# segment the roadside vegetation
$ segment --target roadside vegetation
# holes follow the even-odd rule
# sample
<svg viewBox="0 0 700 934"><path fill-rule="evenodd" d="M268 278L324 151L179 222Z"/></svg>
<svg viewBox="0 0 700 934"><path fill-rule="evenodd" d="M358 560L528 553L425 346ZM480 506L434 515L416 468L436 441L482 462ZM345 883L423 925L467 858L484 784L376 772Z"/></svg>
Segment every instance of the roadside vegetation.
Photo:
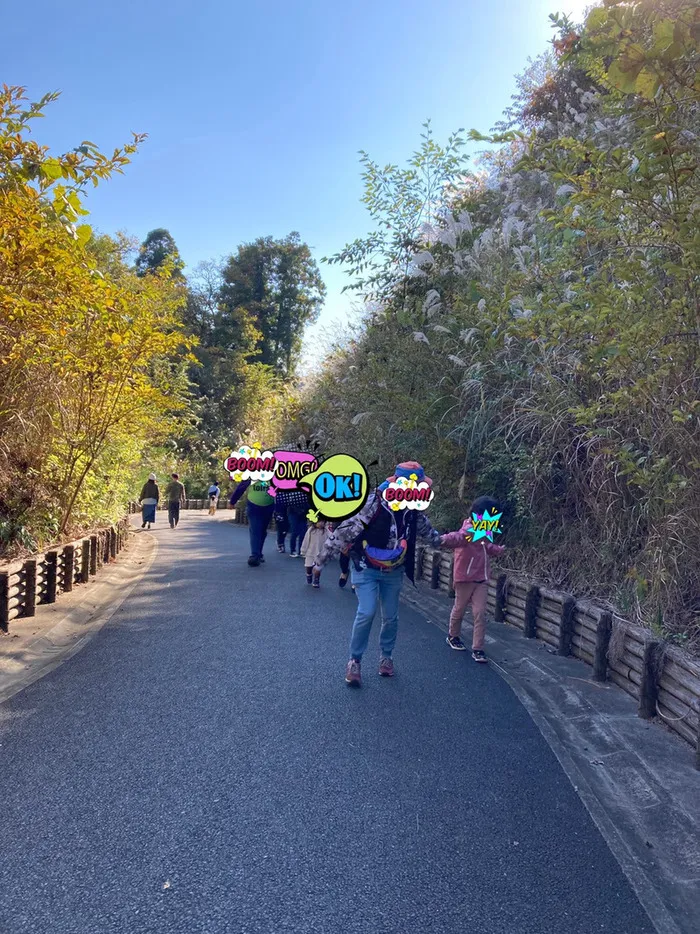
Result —
<svg viewBox="0 0 700 934"><path fill-rule="evenodd" d="M160 476L178 469L192 497L203 496L214 474L221 478L221 460L240 437L274 438L293 411L295 376L304 326L317 317L325 289L308 247L293 233L279 242L266 237L242 246L229 258L201 265L188 280L176 244L166 229L152 230L141 245L124 235L102 236L86 224L85 191L124 170L146 137L139 136L107 156L88 140L58 157L32 138L37 121L59 96L52 93L34 104L20 87L4 87L0 92L0 556L32 550L123 514L126 502L137 495L145 475L155 468Z"/></svg>
<svg viewBox="0 0 700 934"><path fill-rule="evenodd" d="M298 426L331 450L348 449L369 463L378 458L380 474L400 459L418 458L437 482L435 520L455 528L475 494L489 492L506 502L508 565L562 588L607 597L622 613L681 643L700 643L700 173L700 9L692 0L606 0L581 27L556 17L553 49L530 65L497 133L459 132L440 146L427 124L419 148L405 167L382 167L363 155L364 200L374 225L370 236L353 241L329 262L342 264L351 277L349 288L367 303L364 319L339 339L306 395ZM489 146L473 171L464 154L467 138Z"/></svg>

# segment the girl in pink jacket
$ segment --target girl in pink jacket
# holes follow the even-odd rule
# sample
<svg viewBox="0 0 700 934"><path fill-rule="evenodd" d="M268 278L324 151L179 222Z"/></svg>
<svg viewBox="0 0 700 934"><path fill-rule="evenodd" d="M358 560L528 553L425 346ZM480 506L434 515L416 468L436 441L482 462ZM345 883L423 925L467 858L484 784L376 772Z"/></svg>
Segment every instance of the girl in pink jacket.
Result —
<svg viewBox="0 0 700 934"><path fill-rule="evenodd" d="M471 514L482 515L487 509L490 515L499 512L498 504L491 497L478 497L471 506L470 517L465 520L461 529L441 536L441 546L455 550L454 571L455 602L451 613L447 642L454 650L465 651L465 646L461 639L461 627L467 605L471 603L473 623L472 657L477 662L485 663L487 659L483 650L485 633L485 618L490 570L490 555L501 555L505 549L484 538L473 541L473 526Z"/></svg>

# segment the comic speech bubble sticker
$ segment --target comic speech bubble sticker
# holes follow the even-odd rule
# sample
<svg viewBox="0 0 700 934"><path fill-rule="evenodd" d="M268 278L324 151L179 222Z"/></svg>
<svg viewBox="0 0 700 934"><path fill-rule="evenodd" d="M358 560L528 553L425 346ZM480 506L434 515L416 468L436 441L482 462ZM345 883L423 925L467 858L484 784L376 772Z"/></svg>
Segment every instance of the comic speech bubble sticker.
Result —
<svg viewBox="0 0 700 934"><path fill-rule="evenodd" d="M274 454L276 462L272 484L276 488L280 490L294 490L298 488L299 481L318 468L318 462L315 456L309 453L278 450Z"/></svg>
<svg viewBox="0 0 700 934"><path fill-rule="evenodd" d="M381 491L382 497L394 512L402 509L419 510L426 510L434 498L434 491L428 483L424 481L419 482L413 478L398 477L395 481L389 482Z"/></svg>
<svg viewBox="0 0 700 934"><path fill-rule="evenodd" d="M224 462L224 468L229 474L232 480L238 482L249 479L253 481L270 481L274 475L276 463L275 455L270 451L261 452L260 448L243 445L236 451L232 451L229 457Z"/></svg>
<svg viewBox="0 0 700 934"><path fill-rule="evenodd" d="M503 534L499 524L502 516L502 512L490 514L488 510L480 514L472 513L471 528L471 541L475 542L483 538L493 543L493 534Z"/></svg>
<svg viewBox="0 0 700 934"><path fill-rule="evenodd" d="M308 473L297 485L310 493L313 507L306 516L310 521L315 522L321 517L334 521L346 519L357 513L365 504L369 491L369 483L366 469L356 458L345 454L335 454L322 463L316 470Z"/></svg>

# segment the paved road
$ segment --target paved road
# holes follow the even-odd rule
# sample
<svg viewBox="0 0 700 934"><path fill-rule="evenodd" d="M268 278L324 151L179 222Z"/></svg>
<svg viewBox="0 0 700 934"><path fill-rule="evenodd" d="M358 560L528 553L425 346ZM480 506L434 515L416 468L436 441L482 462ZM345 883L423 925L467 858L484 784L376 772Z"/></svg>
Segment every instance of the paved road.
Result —
<svg viewBox="0 0 700 934"><path fill-rule="evenodd" d="M644 934L652 929L616 863L541 735L497 672L445 647L444 634L404 608L393 682L375 675L375 631L361 692L346 688L342 678L355 597L337 589L334 567L325 574L321 591L307 589L300 561L270 551L263 568L247 568L247 530L201 514L185 513L178 531L169 531L158 514L159 556L134 596L84 651L0 707L1 858L0 863L0 931L4 934L151 934L356 934L502 934Z"/></svg>

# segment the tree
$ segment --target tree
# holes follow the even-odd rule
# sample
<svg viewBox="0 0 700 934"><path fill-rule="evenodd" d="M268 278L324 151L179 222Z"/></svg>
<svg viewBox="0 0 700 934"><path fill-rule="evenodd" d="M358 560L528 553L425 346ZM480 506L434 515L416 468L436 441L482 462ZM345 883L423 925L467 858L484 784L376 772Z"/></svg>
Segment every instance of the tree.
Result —
<svg viewBox="0 0 700 934"><path fill-rule="evenodd" d="M467 177L467 160L462 151L464 144L460 130L450 136L444 148L436 142L429 121L424 124L420 145L404 170L392 164L382 168L363 151L361 155L365 191L363 200L376 227L374 232L347 245L337 254L322 261L332 264L341 264L354 279L345 289L359 292L367 300L385 301L400 292L399 299L405 303L409 272L415 256L425 241L424 230L438 223L444 212L444 198L447 191Z"/></svg>
<svg viewBox="0 0 700 934"><path fill-rule="evenodd" d="M256 332L251 350L253 359L272 368L275 373L284 377L293 376L298 361L305 327L317 320L325 294L325 287L309 247L301 241L298 233L293 232L281 240L265 237L239 247L235 255L230 257L223 270L223 282L219 295L219 309L211 336L216 345L230 349L238 348Z"/></svg>
<svg viewBox="0 0 700 934"><path fill-rule="evenodd" d="M74 223L85 214L80 195L88 182L96 184L127 164L142 137L107 158L87 141L72 152L56 158L30 138L31 123L57 95L49 95L37 103L27 103L23 88L3 88L0 97L0 527L6 519L18 538L25 527L37 541L102 518L111 518L123 505L130 473L149 444L177 429L176 415L186 408L186 388L173 358L185 355L190 342L181 334L180 313L182 290L166 275L156 273L144 279L137 276L123 258L130 245L103 237L93 240L89 226Z"/></svg>
<svg viewBox="0 0 700 934"><path fill-rule="evenodd" d="M171 277L177 279L182 278L184 265L172 235L166 229L158 228L149 232L141 245L135 264L138 275L142 276L165 269Z"/></svg>
<svg viewBox="0 0 700 934"><path fill-rule="evenodd" d="M696 0L606 0L579 29L556 17L555 53L530 69L498 136L470 135L500 145L481 184L455 186L430 206L435 222L420 231L414 246L394 238L393 228L409 230L417 180L379 169L368 180L368 205L381 229L337 256L357 278L356 287L379 298L383 308L364 321L354 340L330 357L303 403L300 421L330 448L350 440L354 449L388 464L413 455L424 456L442 496L434 509L456 521L471 495L488 491L506 502L510 563L560 588L604 594L623 612L655 628L660 637L700 639L700 366L700 150L697 130L700 15Z"/></svg>

